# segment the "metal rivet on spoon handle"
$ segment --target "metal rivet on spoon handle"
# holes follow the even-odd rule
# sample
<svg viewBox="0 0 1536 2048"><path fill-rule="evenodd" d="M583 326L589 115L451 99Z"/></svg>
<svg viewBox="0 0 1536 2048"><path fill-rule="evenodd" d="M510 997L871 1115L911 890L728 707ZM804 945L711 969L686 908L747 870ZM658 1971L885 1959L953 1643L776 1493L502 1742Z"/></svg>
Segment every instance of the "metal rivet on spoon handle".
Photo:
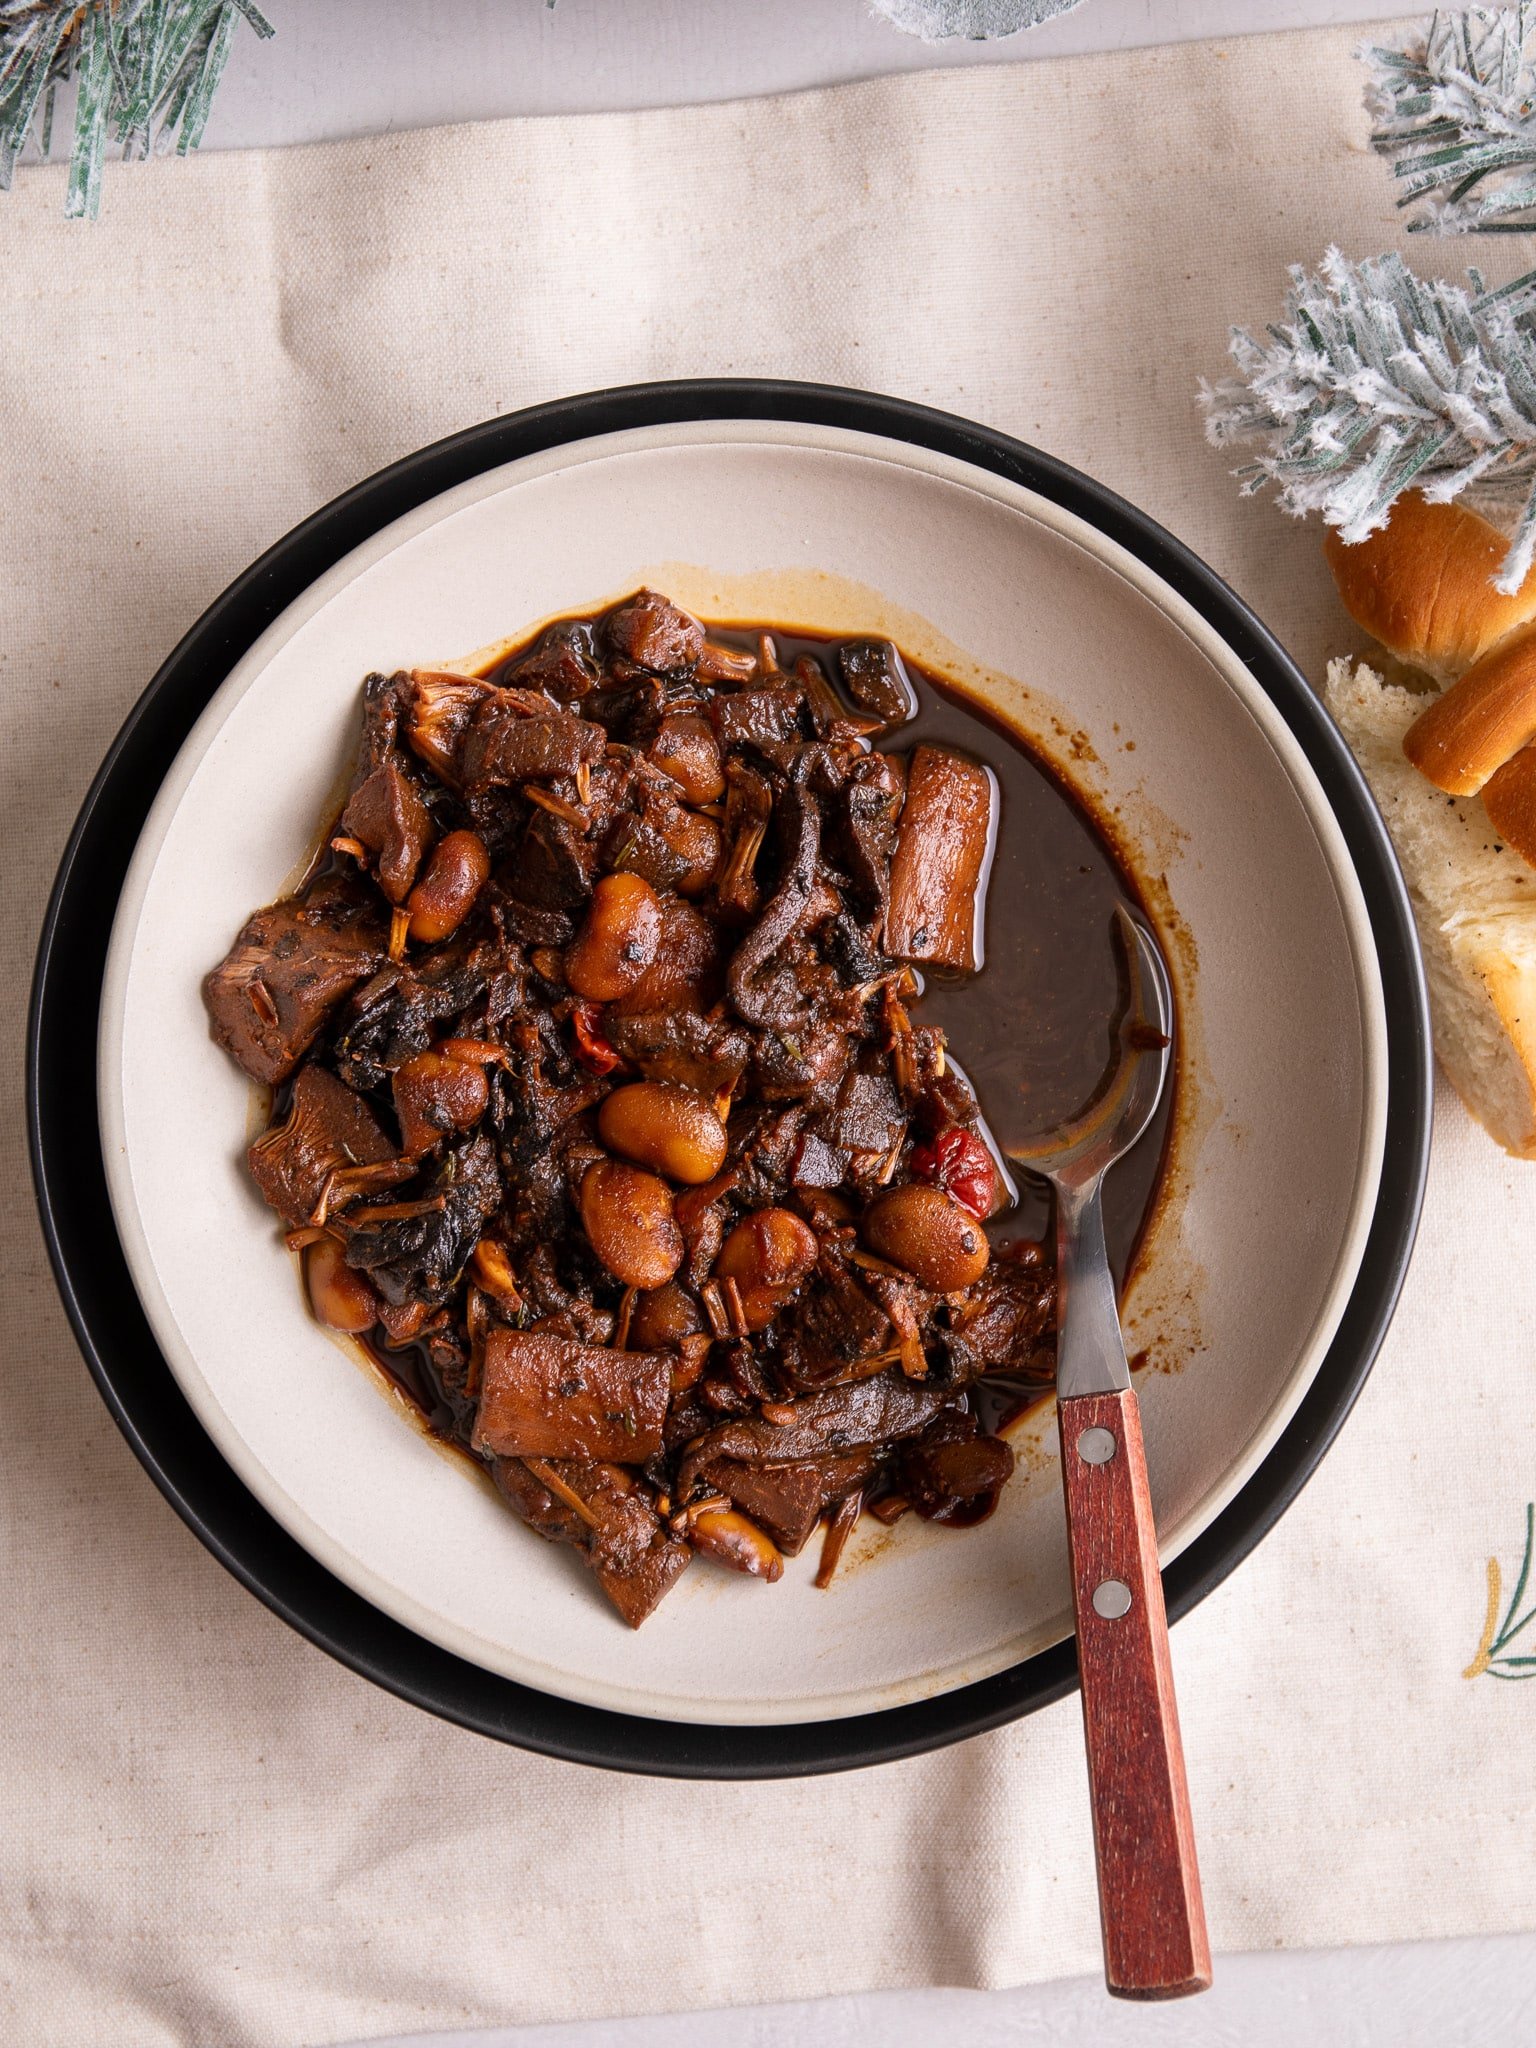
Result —
<svg viewBox="0 0 1536 2048"><path fill-rule="evenodd" d="M1107 1086L1083 1118L1045 1147L1015 1156L1051 1182L1056 1196L1058 1273L1058 1417L1107 1982L1115 1995L1144 1999L1176 1997L1208 1988L1211 1966L1170 1661L1166 1619L1137 1399L1132 1388L1106 1249L1100 1196L1104 1173L1143 1133L1160 1098L1169 1063L1172 1004L1163 960L1150 936L1122 910L1118 930L1130 984L1116 1065Z"/></svg>

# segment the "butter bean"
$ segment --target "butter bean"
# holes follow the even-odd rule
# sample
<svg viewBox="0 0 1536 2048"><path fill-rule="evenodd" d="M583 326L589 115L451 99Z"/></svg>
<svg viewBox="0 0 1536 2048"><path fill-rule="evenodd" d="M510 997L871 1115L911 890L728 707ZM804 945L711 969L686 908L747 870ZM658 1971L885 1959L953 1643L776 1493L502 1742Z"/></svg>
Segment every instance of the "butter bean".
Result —
<svg viewBox="0 0 1536 2048"><path fill-rule="evenodd" d="M582 1180L579 1201L582 1223L594 1252L611 1273L626 1285L651 1291L670 1282L683 1258L684 1242L673 1213L672 1196L664 1181L631 1165L603 1158L588 1168Z"/></svg>
<svg viewBox="0 0 1536 2048"><path fill-rule="evenodd" d="M719 1171L727 1152L727 1132L708 1101L693 1089L671 1082L638 1082L617 1089L602 1102L597 1125L603 1144L623 1158L690 1186L707 1182Z"/></svg>
<svg viewBox="0 0 1536 2048"><path fill-rule="evenodd" d="M484 1115L490 1093L485 1067L430 1049L405 1061L393 1076L392 1093L400 1126L402 1150L410 1155L425 1150L452 1132L470 1128Z"/></svg>
<svg viewBox="0 0 1536 2048"><path fill-rule="evenodd" d="M379 1318L379 1300L368 1278L345 1263L341 1245L329 1236L318 1239L305 1253L304 1272L307 1293L316 1319L329 1328L355 1334L369 1330Z"/></svg>
<svg viewBox="0 0 1536 2048"><path fill-rule="evenodd" d="M703 1317L698 1302L674 1280L658 1289L637 1295L628 1336L630 1349L657 1350L677 1345L686 1337L698 1334L703 1330Z"/></svg>
<svg viewBox="0 0 1536 2048"><path fill-rule="evenodd" d="M966 1287L979 1279L989 1260L989 1245L979 1222L939 1188L913 1183L885 1191L872 1202L862 1218L861 1233L867 1246L879 1256L905 1269L924 1286L944 1294Z"/></svg>
<svg viewBox="0 0 1536 2048"><path fill-rule="evenodd" d="M715 1267L718 1277L734 1279L743 1290L799 1284L814 1266L820 1248L815 1234L801 1218L785 1208L769 1207L748 1214L737 1223L724 1242Z"/></svg>
<svg viewBox="0 0 1536 2048"><path fill-rule="evenodd" d="M714 802L724 793L725 783L718 741L707 719L697 714L675 713L664 717L649 750L651 760L681 788L688 804L703 805Z"/></svg>
<svg viewBox="0 0 1536 2048"><path fill-rule="evenodd" d="M786 1209L769 1207L744 1216L727 1236L714 1265L717 1278L735 1281L745 1328L753 1333L764 1330L795 1293L816 1262L820 1248L815 1234L801 1218Z"/></svg>
<svg viewBox="0 0 1536 2048"><path fill-rule="evenodd" d="M688 1537L694 1548L732 1570L761 1578L770 1583L777 1582L783 1573L783 1556L767 1535L754 1523L734 1509L710 1508L691 1518L688 1527Z"/></svg>
<svg viewBox="0 0 1536 2048"><path fill-rule="evenodd" d="M461 830L447 834L434 849L424 872L406 900L409 938L418 943L433 944L452 934L468 914L490 871L489 855L483 841L473 831Z"/></svg>
<svg viewBox="0 0 1536 2048"><path fill-rule="evenodd" d="M633 989L656 958L664 930L660 902L653 887L639 875L620 872L598 880L585 921L565 959L566 978L575 994L595 1002L615 1001Z"/></svg>
<svg viewBox="0 0 1536 2048"><path fill-rule="evenodd" d="M722 851L722 840L719 827L713 820L679 806L670 814L660 833L682 867L673 884L679 894L688 898L700 897L710 887L720 866Z"/></svg>

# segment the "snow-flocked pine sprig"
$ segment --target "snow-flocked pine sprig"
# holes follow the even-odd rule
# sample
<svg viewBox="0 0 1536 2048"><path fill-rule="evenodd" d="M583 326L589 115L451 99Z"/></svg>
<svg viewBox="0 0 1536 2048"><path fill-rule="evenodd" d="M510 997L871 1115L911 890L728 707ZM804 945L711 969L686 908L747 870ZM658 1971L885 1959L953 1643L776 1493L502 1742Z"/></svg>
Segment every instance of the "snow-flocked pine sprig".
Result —
<svg viewBox="0 0 1536 2048"><path fill-rule="evenodd" d="M70 172L65 209L70 217L96 217L109 129L127 154L147 154L160 137L175 136L175 149L184 154L199 144L239 21L244 18L262 39L275 30L252 0L65 0L0 0L0 189L9 188L16 160L34 133L46 157L50 152L58 87L70 79L76 83Z"/></svg>
<svg viewBox="0 0 1536 2048"><path fill-rule="evenodd" d="M981 40L1009 37L1077 7L1082 0L869 0L873 9L900 29L930 42L958 38Z"/></svg>
<svg viewBox="0 0 1536 2048"><path fill-rule="evenodd" d="M1208 438L1219 447L1257 444L1262 452L1237 473L1246 495L1273 483L1282 508L1298 517L1317 511L1351 543L1384 525L1392 502L1410 486L1436 502L1465 496L1512 535L1495 585L1506 592L1519 588L1536 552L1536 277L1490 292L1477 271L1469 272L1470 290L1443 280L1422 281L1393 253L1355 265L1330 248L1316 275L1294 266L1283 320L1259 338L1234 328L1228 345L1239 375L1200 387Z"/></svg>
<svg viewBox="0 0 1536 2048"><path fill-rule="evenodd" d="M1530 232L1536 225L1536 0L1518 0L1514 6L1437 12L1421 23L1404 46L1392 48L1366 45L1358 53L1369 69L1365 103L1376 124L1371 140L1402 183L1401 207L1425 201L1410 230L1444 233Z"/></svg>

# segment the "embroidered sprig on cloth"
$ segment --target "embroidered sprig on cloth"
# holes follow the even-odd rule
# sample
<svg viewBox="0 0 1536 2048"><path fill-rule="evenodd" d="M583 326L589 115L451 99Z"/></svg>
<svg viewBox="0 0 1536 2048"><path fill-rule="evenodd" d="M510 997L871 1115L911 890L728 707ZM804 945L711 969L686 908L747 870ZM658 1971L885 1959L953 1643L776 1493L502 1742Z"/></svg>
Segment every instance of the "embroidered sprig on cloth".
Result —
<svg viewBox="0 0 1536 2048"><path fill-rule="evenodd" d="M1536 1679L1536 1655L1525 1653L1512 1653L1509 1646L1536 1617L1536 1604L1520 1611L1531 1581L1536 1558L1536 1504L1526 1504L1524 1549L1516 1582L1501 1621L1500 1614L1502 1583L1498 1558L1488 1558L1486 1616L1476 1655L1461 1676L1470 1680L1485 1674L1511 1681Z"/></svg>

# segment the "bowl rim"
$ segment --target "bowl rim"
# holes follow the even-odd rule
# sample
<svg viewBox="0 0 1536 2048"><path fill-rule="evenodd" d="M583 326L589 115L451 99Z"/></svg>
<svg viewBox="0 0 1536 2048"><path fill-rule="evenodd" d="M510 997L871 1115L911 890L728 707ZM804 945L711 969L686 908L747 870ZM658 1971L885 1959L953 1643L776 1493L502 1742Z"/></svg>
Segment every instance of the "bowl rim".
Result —
<svg viewBox="0 0 1536 2048"><path fill-rule="evenodd" d="M139 833L173 760L215 689L268 625L340 560L386 525L457 485L518 458L625 430L738 418L851 429L938 451L1036 492L1114 539L1191 605L1243 661L1306 755L1347 845L1367 908L1385 998L1387 1110L1381 1177L1359 1273L1335 1336L1300 1406L1256 1473L1164 1574L1171 1620L1198 1604L1270 1530L1322 1459L1367 1378L1398 1298L1417 1226L1428 1162L1432 1075L1426 987L1411 911L1390 840L1353 757L1296 665L1251 611L1205 563L1137 508L1045 453L977 423L879 394L784 380L713 379L641 384L573 396L483 423L412 453L346 492L278 540L216 599L172 652L130 712L84 800L59 868L41 934L27 1028L27 1116L34 1185L51 1264L77 1340L111 1414L161 1492L220 1562L277 1614L339 1661L414 1704L493 1737L570 1761L679 1777L738 1778L801 1775L897 1760L992 1728L1060 1698L1077 1684L1071 1639L996 1675L926 1700L840 1719L778 1724L685 1724L579 1704L490 1673L425 1640L342 1584L272 1518L225 1465L159 1352L129 1274L108 1201L95 1074L95 1039L108 940Z"/></svg>

